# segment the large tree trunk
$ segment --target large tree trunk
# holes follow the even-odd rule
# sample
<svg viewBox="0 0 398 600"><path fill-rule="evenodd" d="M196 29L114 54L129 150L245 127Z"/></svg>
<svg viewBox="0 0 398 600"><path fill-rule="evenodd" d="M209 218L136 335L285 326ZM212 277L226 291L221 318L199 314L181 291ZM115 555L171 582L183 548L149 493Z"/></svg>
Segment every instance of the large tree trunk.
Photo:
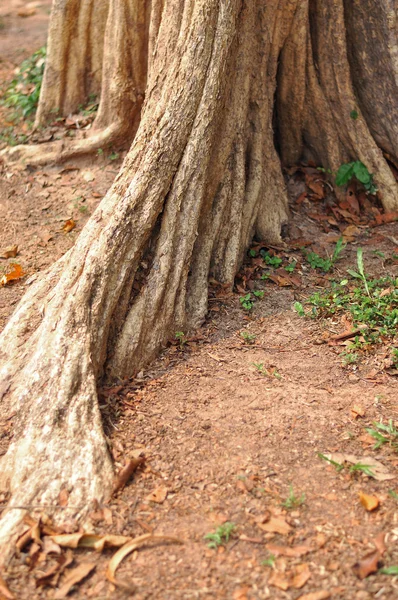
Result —
<svg viewBox="0 0 398 600"><path fill-rule="evenodd" d="M188 0L110 1L103 50L101 105L93 137L64 146L18 147L13 155L33 163L62 158L96 147L100 135L133 136L144 82L147 77L145 100L138 130L118 177L71 250L29 290L0 337L2 411L16 413L14 437L1 464L1 485L11 491L10 509L0 522L0 544L8 542L24 512L11 507L36 503L55 504L62 488L68 487L70 509L63 517L83 516L90 502L108 497L112 487L112 466L102 429L96 394L98 378L128 378L151 359L170 335L198 327L206 313L209 276L230 286L254 233L271 243L279 243L281 226L288 218L287 200L280 161L274 145L273 121L277 123L278 143L283 161L288 165L308 156L332 171L348 160L361 159L374 174L386 209L398 208L398 188L378 144L396 160L391 130L396 126L396 44L389 9L395 2L365 0L375 10L372 34L385 49L379 50L391 77L381 80L378 112L372 113L375 81L363 62L372 50L367 29L356 22L367 17L357 0ZM65 7L63 18L68 19L68 5L86 20L87 9L101 0L56 0L49 44L50 51L38 120L46 118L53 101L59 110L72 110L79 96L72 71L59 68L59 77L65 84L62 105L49 83L53 35L62 36L56 23L58 6ZM361 114L356 121L349 117L353 108ZM392 104L390 114L379 106ZM360 87L366 78L366 91Z"/></svg>

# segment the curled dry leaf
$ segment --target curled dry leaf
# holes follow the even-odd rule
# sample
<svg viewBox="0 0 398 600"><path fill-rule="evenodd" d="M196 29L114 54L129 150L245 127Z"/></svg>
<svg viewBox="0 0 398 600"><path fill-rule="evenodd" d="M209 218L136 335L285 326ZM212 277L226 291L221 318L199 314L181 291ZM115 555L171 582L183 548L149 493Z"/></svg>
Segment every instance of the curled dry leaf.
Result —
<svg viewBox="0 0 398 600"><path fill-rule="evenodd" d="M139 457L137 458L133 458L128 461L125 466L121 469L116 478L114 485L113 493L117 492L124 487L137 468L145 462L145 457Z"/></svg>
<svg viewBox="0 0 398 600"><path fill-rule="evenodd" d="M8 600L14 600L15 597L9 589L5 580L0 576L0 594L3 596Z"/></svg>
<svg viewBox="0 0 398 600"><path fill-rule="evenodd" d="M379 563L381 558L381 555L378 549L377 549L365 555L360 561L353 565L352 569L355 575L361 580L365 578L369 575L378 571L379 567Z"/></svg>
<svg viewBox="0 0 398 600"><path fill-rule="evenodd" d="M64 582L62 586L57 590L53 596L55 600L60 600L66 597L70 592L72 587L87 577L96 567L96 565L92 563L81 563L80 565L73 569L68 573Z"/></svg>
<svg viewBox="0 0 398 600"><path fill-rule="evenodd" d="M351 413L353 418L355 419L359 417L364 417L365 415L365 409L361 406L359 405L355 405L351 407Z"/></svg>
<svg viewBox="0 0 398 600"><path fill-rule="evenodd" d="M268 581L269 585L276 587L285 591L292 587L296 589L300 589L304 586L311 576L308 564L302 564L294 567L291 571L287 572L273 571Z"/></svg>
<svg viewBox="0 0 398 600"><path fill-rule="evenodd" d="M373 495L369 495L363 492L359 492L359 498L362 505L363 505L366 510L370 512L374 510L378 507L380 503L378 498L377 497Z"/></svg>
<svg viewBox="0 0 398 600"><path fill-rule="evenodd" d="M0 258L8 259L10 258L14 258L17 256L18 252L18 247L17 245L13 245L5 248L1 254L0 253Z"/></svg>
<svg viewBox="0 0 398 600"><path fill-rule="evenodd" d="M290 578L285 573L281 573L277 571L273 571L269 579L268 580L268 585L275 587L284 591L288 590L290 586Z"/></svg>
<svg viewBox="0 0 398 600"><path fill-rule="evenodd" d="M3 275L0 279L0 286L4 286L11 282L22 278L25 274L23 270L22 266L16 263L11 263L11 270L10 272Z"/></svg>
<svg viewBox="0 0 398 600"><path fill-rule="evenodd" d="M166 498L168 493L168 489L165 487L159 487L154 490L146 497L149 501L160 504L164 502Z"/></svg>
<svg viewBox="0 0 398 600"><path fill-rule="evenodd" d="M70 219L66 221L63 226L62 229L65 233L69 233L71 231L76 227L76 222L72 219Z"/></svg>
<svg viewBox="0 0 398 600"><path fill-rule="evenodd" d="M117 581L115 575L116 575L116 571L120 564L128 554L151 542L158 543L182 544L183 542L176 538L165 536L145 534L129 541L116 552L110 561L106 572L106 576L109 581L126 589L131 589L131 586L122 583Z"/></svg>
<svg viewBox="0 0 398 600"><path fill-rule="evenodd" d="M52 541L60 546L74 549L79 547L90 548L97 551L102 552L105 547L118 547L122 546L132 539L129 537L109 534L101 535L78 533L74 533L70 534L64 534L51 536Z"/></svg>

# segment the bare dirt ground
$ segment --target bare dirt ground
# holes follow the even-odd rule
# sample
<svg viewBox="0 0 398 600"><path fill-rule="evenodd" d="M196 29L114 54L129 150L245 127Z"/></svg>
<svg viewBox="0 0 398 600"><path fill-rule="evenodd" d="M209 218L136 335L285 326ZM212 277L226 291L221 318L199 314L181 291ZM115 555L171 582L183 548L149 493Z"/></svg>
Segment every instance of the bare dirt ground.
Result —
<svg viewBox="0 0 398 600"><path fill-rule="evenodd" d="M106 506L96 507L84 527L87 532L135 537L147 534L171 536L181 543L151 543L130 553L116 573L122 586L108 582L105 572L115 550L70 549L50 540L52 514L67 504L67 496L41 514L43 537L20 545L9 568L2 575L15 598L103 598L216 599L358 600L398 598L398 578L376 568L398 566L398 455L390 444L374 450L374 441L365 430L375 422L398 422L397 381L384 344L344 367L341 352L347 349L347 339L333 339L346 331L349 324L343 313L324 320L299 317L293 305L330 285L330 278L344 279L347 267L355 268L358 247L363 247L366 272L375 275L398 275L398 223L376 225L384 220L377 208L362 204L359 217L351 204L337 203L313 168L291 172L288 183L292 201L292 219L282 247L269 249L269 255L297 265L291 273L279 266L265 268L258 244L249 254L231 294L214 283L210 292L208 320L193 337L177 336L156 361L133 380L99 390L105 428L118 469L130 458L146 457L126 486ZM0 188L0 250L18 244L18 256L0 260L1 272L8 273L13 262L19 264L27 275L0 288L0 330L32 279L61 256L72 244L117 173L124 153L104 148L104 154L71 164L30 170L2 165ZM0 69L4 82L10 79L16 66L44 43L50 2L31 3L36 11L29 18L16 15L27 2L11 2L1 10ZM340 470L318 456L330 453L353 454L361 465L370 457L381 462L391 479L376 478L347 467ZM310 267L301 247L330 257L336 241L343 234L348 244L330 276ZM203 536L226 527L232 522L230 539L211 549ZM12 434L12 418L2 426L2 448ZM361 492L379 504L370 512L360 501ZM254 307L243 311L240 299L250 292ZM73 569L81 569L73 585L67 581ZM76 225L68 233L63 226L72 219ZM0 580L0 597L10 597ZM92 566L88 577L81 577L87 563ZM253 298L253 290L265 292L263 298ZM77 530L72 523L67 533Z"/></svg>

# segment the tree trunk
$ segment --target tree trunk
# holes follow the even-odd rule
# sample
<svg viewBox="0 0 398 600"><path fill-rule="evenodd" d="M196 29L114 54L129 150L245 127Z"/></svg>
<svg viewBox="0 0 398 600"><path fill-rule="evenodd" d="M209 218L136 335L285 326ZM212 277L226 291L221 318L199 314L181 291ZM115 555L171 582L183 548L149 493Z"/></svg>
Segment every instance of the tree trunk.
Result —
<svg viewBox="0 0 398 600"><path fill-rule="evenodd" d="M103 50L101 105L92 139L73 141L69 147L18 147L14 156L33 163L55 158L60 159L96 147L100 135L133 136L145 79L146 89L142 115L134 141L117 178L70 251L27 292L0 338L2 414L16 413L14 437L1 464L1 487L12 492L8 511L0 522L0 543L5 544L15 533L24 511L12 507L34 503L55 504L62 489L68 487L70 509L63 512L63 518L83 517L91 501L105 499L112 489L112 466L103 434L95 387L100 377L124 379L135 374L177 330L187 331L200 325L206 313L209 276L231 285L253 234L273 244L280 242L280 227L288 218L287 200L280 160L274 146L273 122L277 124L278 144L283 161L290 165L305 157L335 171L344 161L361 159L374 174L386 209L398 208L398 187L377 143L396 160L397 155L390 138L396 111L386 110L396 90L396 70L391 14L386 7L375 12L372 33L387 48L380 50L391 77L381 80L378 113L372 113L372 74L367 74L367 91L356 92L368 70L362 62L373 49L367 34L353 41L366 15L356 0L185 0L152 0L150 7L142 0L110 1ZM52 40L38 119L45 118L52 101L49 86ZM57 6L74 7L75 1L56 0L50 35L61 35L55 25ZM58 108L70 110L79 94L75 93ZM98 0L81 1L78 15L90 6ZM365 0L369 8L381 6L383 0ZM354 108L360 115L356 121L349 116Z"/></svg>

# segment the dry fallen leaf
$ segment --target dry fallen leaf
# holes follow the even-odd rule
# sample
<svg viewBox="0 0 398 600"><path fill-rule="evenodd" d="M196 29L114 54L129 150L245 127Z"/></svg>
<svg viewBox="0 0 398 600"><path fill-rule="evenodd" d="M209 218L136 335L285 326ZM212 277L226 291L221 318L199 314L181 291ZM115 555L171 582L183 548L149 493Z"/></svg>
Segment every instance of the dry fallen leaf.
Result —
<svg viewBox="0 0 398 600"><path fill-rule="evenodd" d="M356 576L361 580L365 578L369 575L378 571L379 567L379 562L381 558L380 552L377 549L367 554L358 562L353 566L353 571Z"/></svg>
<svg viewBox="0 0 398 600"><path fill-rule="evenodd" d="M161 543L169 543L180 544L184 543L180 539L164 536L148 534L144 534L129 541L116 552L110 561L106 572L106 576L109 581L126 589L131 589L131 586L127 585L116 580L115 575L116 571L120 564L127 555L150 542Z"/></svg>
<svg viewBox="0 0 398 600"><path fill-rule="evenodd" d="M296 600L328 600L331 596L331 592L324 590L320 590L320 591L308 593L301 596Z"/></svg>
<svg viewBox="0 0 398 600"><path fill-rule="evenodd" d="M385 544L385 534L381 531L373 540L373 542L376 548L379 552L382 557L385 552L386 552L387 548Z"/></svg>
<svg viewBox="0 0 398 600"><path fill-rule="evenodd" d="M284 519L277 517L272 517L265 523L257 523L258 526L264 531L272 533L278 533L282 535L287 535L291 531L291 527Z"/></svg>
<svg viewBox="0 0 398 600"><path fill-rule="evenodd" d="M89 575L96 567L96 565L92 563L81 563L80 565L70 571L66 576L66 578L63 584L55 593L53 597L56 600L60 600L66 597L73 586L79 583Z"/></svg>
<svg viewBox="0 0 398 600"><path fill-rule="evenodd" d="M67 506L69 497L69 493L67 489L65 488L60 491L58 499L58 502L60 506L65 507Z"/></svg>
<svg viewBox="0 0 398 600"><path fill-rule="evenodd" d="M365 416L365 410L362 406L358 405L355 405L351 407L351 413L354 419Z"/></svg>
<svg viewBox="0 0 398 600"><path fill-rule="evenodd" d="M374 510L378 507L380 503L378 498L377 497L373 495L369 495L363 492L359 492L359 496L361 504L363 505L366 510L370 512Z"/></svg>
<svg viewBox="0 0 398 600"><path fill-rule="evenodd" d="M281 573L277 571L273 571L268 581L268 584L284 591L288 590L290 586L290 579L285 573Z"/></svg>
<svg viewBox="0 0 398 600"><path fill-rule="evenodd" d="M130 537L110 534L101 535L78 533L73 533L71 534L63 534L51 536L51 540L60 546L70 548L77 548L79 547L90 548L100 552L106 547L121 547L132 539Z"/></svg>
<svg viewBox="0 0 398 600"><path fill-rule="evenodd" d="M15 596L13 595L9 589L5 580L0 576L0 594L5 598L8 600L14 600Z"/></svg>
<svg viewBox="0 0 398 600"><path fill-rule="evenodd" d="M10 265L12 270L8 273L4 274L0 279L0 285L6 286L9 282L17 280L22 278L25 274L22 268L22 266L16 263L11 263Z"/></svg>
<svg viewBox="0 0 398 600"><path fill-rule="evenodd" d="M294 569L294 575L292 581L292 587L297 589L301 589L307 582L310 579L311 575L308 564L297 565Z"/></svg>
<svg viewBox="0 0 398 600"><path fill-rule="evenodd" d="M13 245L5 248L1 254L0 253L0 258L8 259L10 258L14 258L17 256L18 252L18 247L17 245Z"/></svg>
<svg viewBox="0 0 398 600"><path fill-rule="evenodd" d="M303 545L294 547L282 546L272 543L268 543L266 547L268 551L276 556L296 557L297 558L309 553L313 550L311 547Z"/></svg>
<svg viewBox="0 0 398 600"><path fill-rule="evenodd" d="M124 487L129 479L139 466L145 462L145 457L139 457L135 458L129 460L123 468L121 469L116 478L114 485L113 493L115 493Z"/></svg>
<svg viewBox="0 0 398 600"><path fill-rule="evenodd" d="M69 233L71 231L76 227L76 222L72 219L70 219L66 221L63 226L62 229L65 233Z"/></svg>
<svg viewBox="0 0 398 600"><path fill-rule="evenodd" d="M26 17L33 16L36 12L36 8L34 7L26 7L18 10L17 15L21 17Z"/></svg>
<svg viewBox="0 0 398 600"><path fill-rule="evenodd" d="M168 489L165 487L159 487L152 491L146 498L148 500L155 503L159 503L160 504L164 502L166 498L168 493Z"/></svg>
<svg viewBox="0 0 398 600"><path fill-rule="evenodd" d="M53 237L53 235L47 230L42 230L38 233L38 237L39 235L41 242L40 240L39 245L45 247L48 243Z"/></svg>

